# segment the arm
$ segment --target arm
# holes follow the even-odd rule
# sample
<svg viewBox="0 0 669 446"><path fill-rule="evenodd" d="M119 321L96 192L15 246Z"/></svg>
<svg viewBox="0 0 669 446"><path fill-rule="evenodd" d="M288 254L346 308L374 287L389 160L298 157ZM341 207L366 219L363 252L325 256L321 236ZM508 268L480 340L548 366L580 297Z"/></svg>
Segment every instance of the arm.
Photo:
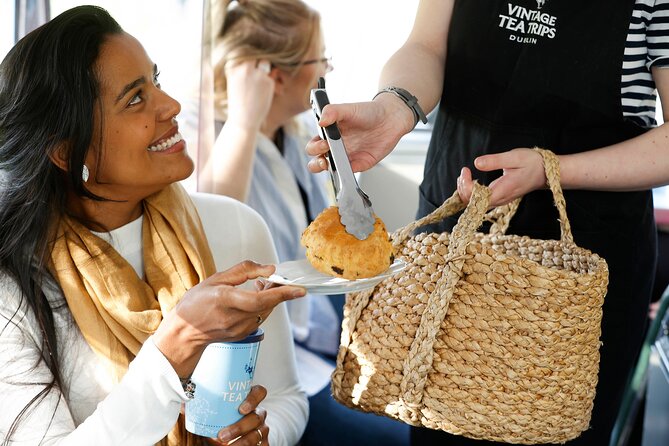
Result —
<svg viewBox="0 0 669 446"><path fill-rule="evenodd" d="M669 109L665 105L663 112L665 123L633 139L601 149L562 157L560 161L564 188L594 189L615 191L632 190L643 190L669 183L669 117ZM652 68L652 74L662 103L669 105L669 68Z"/></svg>
<svg viewBox="0 0 669 446"><path fill-rule="evenodd" d="M669 121L635 138L602 148L574 154L559 156L561 182L563 189L576 189L614 191L623 191L646 190L651 188L669 184ZM545 178L541 156L532 150L525 148L520 148L493 155L486 155L476 158L474 162L475 167L482 171L503 170L503 176L489 184L492 190L491 205L503 204L537 189L545 187ZM669 68L653 68L652 72L662 103L669 104ZM458 193L466 201L471 194L472 175L468 168L463 168L458 181ZM664 111L665 121L669 116L669 111Z"/></svg>
<svg viewBox="0 0 669 446"><path fill-rule="evenodd" d="M404 45L390 58L383 68L379 83L380 87L393 86L402 87L417 97L420 105L426 113L433 109L440 97L446 61L447 38L454 2L453 0L421 0L412 31ZM373 101L353 104L333 104L325 107L319 125L324 126L337 122L345 141L351 162L354 171L363 171L372 167L392 151L402 136L411 131L414 126L414 115L402 100L389 92L377 96ZM317 157L309 162L309 169L314 173L328 168L323 154L329 149L327 143L315 137L307 146L307 153Z"/></svg>
<svg viewBox="0 0 669 446"><path fill-rule="evenodd" d="M73 322L64 316L65 306L56 319L63 374L67 390L53 389L38 405L33 405L12 437L12 445L132 445L153 444L160 440L174 425L185 397L178 378L169 363L149 339L131 364L129 371L78 427L73 414L82 408L71 407L69 395L88 404L95 403L105 393L91 374L83 370L92 370L91 361L95 362L97 358L76 329L72 330ZM19 413L34 396L38 394L51 379L52 375L40 357L37 323L25 304L19 308L16 287L9 292L2 286L2 307L0 311L0 325L5 328L0 335L0 412L0 438L5 438L10 426Z"/></svg>
<svg viewBox="0 0 669 446"><path fill-rule="evenodd" d="M203 191L229 196L241 201L246 201L251 181L253 165L257 142L257 136L268 112L272 101L274 89L274 81L263 69L259 69L255 59L226 67L225 72L227 80L228 106L226 122L216 140L208 161L210 168L202 171L211 173L212 177L203 182L211 185L211 190Z"/></svg>
<svg viewBox="0 0 669 446"><path fill-rule="evenodd" d="M409 91L418 98L419 103L427 113L436 106L440 98L444 75L444 70L446 63L447 39L454 2L450 0L421 0L417 12L413 28L407 40L399 50L392 55L385 65L381 73L379 83L379 89L389 86L401 87ZM400 99L393 95L384 94L378 96L376 100L394 98L393 102L402 106L402 115L406 115L408 108ZM406 120L413 129L414 113L409 113L410 120Z"/></svg>

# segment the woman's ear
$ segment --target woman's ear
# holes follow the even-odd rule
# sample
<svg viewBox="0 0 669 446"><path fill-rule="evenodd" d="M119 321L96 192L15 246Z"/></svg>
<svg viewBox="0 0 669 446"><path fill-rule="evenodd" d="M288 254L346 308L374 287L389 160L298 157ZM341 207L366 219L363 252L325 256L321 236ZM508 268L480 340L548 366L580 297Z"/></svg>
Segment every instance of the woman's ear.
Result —
<svg viewBox="0 0 669 446"><path fill-rule="evenodd" d="M60 142L54 150L49 153L49 157L52 163L65 172L69 172L69 161L68 159L69 151L65 142Z"/></svg>
<svg viewBox="0 0 669 446"><path fill-rule="evenodd" d="M290 75L285 72L277 67L272 67L271 71L270 71L269 75L275 82L274 94L279 95L283 94L283 93L287 79Z"/></svg>

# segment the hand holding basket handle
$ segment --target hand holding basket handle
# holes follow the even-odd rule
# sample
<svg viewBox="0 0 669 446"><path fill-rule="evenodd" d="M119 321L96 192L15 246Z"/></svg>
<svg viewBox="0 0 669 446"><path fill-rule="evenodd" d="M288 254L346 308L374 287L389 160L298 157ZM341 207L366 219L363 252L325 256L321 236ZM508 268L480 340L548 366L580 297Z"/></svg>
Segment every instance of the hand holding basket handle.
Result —
<svg viewBox="0 0 669 446"><path fill-rule="evenodd" d="M573 237L566 210L566 204L560 183L560 174L558 157L552 152L544 149L534 148L542 157L548 186L552 193L555 205L559 213L561 232L561 241L568 244L573 244ZM394 245L398 246L412 234L418 228L441 221L447 217L457 214L467 206L456 192L438 208L428 215L396 231L392 238ZM478 213L481 217L480 225L485 219L494 222L489 233L493 234L505 234L511 219L518 208L521 198L517 198L510 203L495 208L488 212L484 211L482 215ZM475 200L474 195L483 194L486 187L475 183L470 201ZM488 190L486 201L486 211L490 195Z"/></svg>
<svg viewBox="0 0 669 446"><path fill-rule="evenodd" d="M561 240L538 240L503 233L517 207L517 202L488 212L489 188L476 184L470 202L466 207L457 193L429 215L397 231L392 237L399 256L410 265L402 272L382 282L375 289L349 295L345 309L341 345L332 384L334 398L351 407L396 418L405 422L475 438L524 444L561 443L576 437L588 427L598 374L601 309L608 282L608 268L602 258L574 244L559 179L558 159L549 151L539 150L543 157L548 183L560 216ZM457 213L465 209L451 233L413 235L415 229ZM475 232L486 217L495 219L491 235Z"/></svg>

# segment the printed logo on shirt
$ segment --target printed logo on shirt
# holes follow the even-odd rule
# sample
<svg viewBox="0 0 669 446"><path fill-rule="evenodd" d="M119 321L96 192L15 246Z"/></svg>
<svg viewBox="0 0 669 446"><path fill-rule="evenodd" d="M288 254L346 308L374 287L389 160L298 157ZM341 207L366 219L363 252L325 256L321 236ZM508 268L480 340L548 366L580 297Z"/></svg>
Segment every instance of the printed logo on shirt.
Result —
<svg viewBox="0 0 669 446"><path fill-rule="evenodd" d="M557 17L540 11L547 0L536 0L537 4L537 9L530 9L516 4L508 3L506 12L499 14L499 27L509 31L509 40L523 44L536 44L543 38L553 39L556 34L556 25Z"/></svg>

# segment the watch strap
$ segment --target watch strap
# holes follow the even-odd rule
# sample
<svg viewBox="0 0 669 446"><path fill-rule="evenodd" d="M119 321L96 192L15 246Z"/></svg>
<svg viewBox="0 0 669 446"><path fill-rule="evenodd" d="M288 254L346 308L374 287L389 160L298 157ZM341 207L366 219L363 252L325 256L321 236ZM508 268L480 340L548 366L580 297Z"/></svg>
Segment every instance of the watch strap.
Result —
<svg viewBox="0 0 669 446"><path fill-rule="evenodd" d="M419 104L417 98L405 89L398 87L392 86L388 86L379 91L374 97L375 98L379 95L383 93L391 93L403 100L403 101L412 111L414 115L414 126L418 123L419 119L423 124L427 123L427 118L425 114Z"/></svg>

